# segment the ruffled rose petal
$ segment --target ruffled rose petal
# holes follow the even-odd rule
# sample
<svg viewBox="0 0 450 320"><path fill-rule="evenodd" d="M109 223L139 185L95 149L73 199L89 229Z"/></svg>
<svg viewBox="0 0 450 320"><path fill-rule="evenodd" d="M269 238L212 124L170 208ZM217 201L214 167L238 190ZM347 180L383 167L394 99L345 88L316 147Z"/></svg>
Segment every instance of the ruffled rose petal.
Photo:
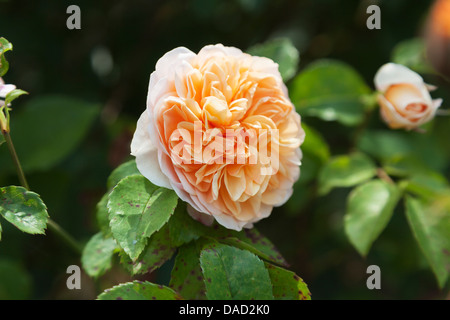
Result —
<svg viewBox="0 0 450 320"><path fill-rule="evenodd" d="M151 74L147 102L147 113L140 118L131 147L140 171L154 183L174 190L181 199L189 204L189 214L203 223L210 224L212 218L229 229L238 230L252 227L254 223L269 216L273 207L283 204L291 195L294 182L299 178L302 153L299 148L305 138L300 123L300 118L290 101L276 63L269 59L251 56L238 49L219 44L204 47L197 55L185 48L178 48L169 52L158 61L155 71ZM266 155L265 149L270 149L271 158Z"/></svg>
<svg viewBox="0 0 450 320"><path fill-rule="evenodd" d="M132 140L131 147L131 154L136 157L136 164L138 169L142 174L144 176L154 184L160 186L171 189L170 181L168 180L167 176L162 173L158 159L158 150L152 142L148 131L149 125L149 119L147 111L144 111L137 122L137 127Z"/></svg>

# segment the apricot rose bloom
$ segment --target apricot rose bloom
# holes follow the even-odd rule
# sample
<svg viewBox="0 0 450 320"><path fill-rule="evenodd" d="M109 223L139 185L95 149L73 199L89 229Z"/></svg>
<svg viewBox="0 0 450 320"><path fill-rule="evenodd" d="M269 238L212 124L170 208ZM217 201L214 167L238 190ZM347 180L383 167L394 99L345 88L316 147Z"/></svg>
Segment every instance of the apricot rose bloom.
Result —
<svg viewBox="0 0 450 320"><path fill-rule="evenodd" d="M374 80L376 89L380 92L378 99L382 118L387 123L390 128L395 129L401 128L409 130L416 128L434 118L436 111L442 103L442 99L438 99L432 100L429 92L434 88L432 86L425 84L421 76L415 72L402 65L391 63L387 63L380 68L376 74Z"/></svg>
<svg viewBox="0 0 450 320"><path fill-rule="evenodd" d="M300 118L289 98L276 63L267 58L252 56L236 48L219 44L206 46L197 54L183 47L176 48L160 58L150 78L146 109L139 118L131 146L131 152L136 158L137 167L144 176L156 185L174 190L181 199L189 204L188 211L192 216L206 224L212 223L213 219L229 229L239 230L252 227L254 222L269 216L273 207L283 205L292 194L294 182L299 178L302 154L299 148L305 137Z"/></svg>

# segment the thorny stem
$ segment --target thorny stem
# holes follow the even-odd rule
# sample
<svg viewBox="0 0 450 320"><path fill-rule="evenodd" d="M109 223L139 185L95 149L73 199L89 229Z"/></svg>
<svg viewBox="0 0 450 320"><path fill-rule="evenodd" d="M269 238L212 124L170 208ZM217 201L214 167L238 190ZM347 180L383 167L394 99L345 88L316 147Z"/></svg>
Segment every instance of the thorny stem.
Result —
<svg viewBox="0 0 450 320"><path fill-rule="evenodd" d="M51 230L77 254L81 255L82 249L75 239L62 228L55 222L49 218L47 222L47 227ZM30 190L29 186L22 168L9 132L8 130L1 130L4 137L14 163L21 185L28 190Z"/></svg>

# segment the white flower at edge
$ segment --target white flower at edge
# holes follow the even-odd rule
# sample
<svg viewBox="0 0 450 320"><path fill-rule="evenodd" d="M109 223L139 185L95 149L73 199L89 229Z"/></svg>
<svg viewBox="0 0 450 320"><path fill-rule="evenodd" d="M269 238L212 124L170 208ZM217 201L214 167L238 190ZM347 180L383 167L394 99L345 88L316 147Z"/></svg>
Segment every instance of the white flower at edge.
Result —
<svg viewBox="0 0 450 320"><path fill-rule="evenodd" d="M0 78L0 106L1 108L4 104L4 100L7 94L16 89L16 86L11 84L5 84L2 78Z"/></svg>

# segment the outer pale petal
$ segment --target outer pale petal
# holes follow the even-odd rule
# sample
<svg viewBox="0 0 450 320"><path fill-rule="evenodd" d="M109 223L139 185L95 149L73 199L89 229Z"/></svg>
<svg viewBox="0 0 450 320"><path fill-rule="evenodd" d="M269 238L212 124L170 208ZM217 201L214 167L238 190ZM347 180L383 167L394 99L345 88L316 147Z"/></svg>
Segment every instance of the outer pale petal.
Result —
<svg viewBox="0 0 450 320"><path fill-rule="evenodd" d="M155 146L150 137L149 130L149 119L147 111L144 111L137 122L137 127L132 140L131 147L131 154L136 157L136 164L139 171L149 180L156 185L167 188L172 189L169 179L162 173L158 159L158 151Z"/></svg>
<svg viewBox="0 0 450 320"><path fill-rule="evenodd" d="M9 84L5 85L4 84L0 84L0 97L5 98L7 94L17 88L15 87L17 86Z"/></svg>
<svg viewBox="0 0 450 320"><path fill-rule="evenodd" d="M155 71L152 73L150 81L149 89L153 89L153 87L160 79L167 76L169 81L173 81L175 73L174 70L185 61L191 61L197 55L190 50L184 47L178 47L168 52L158 60L155 67Z"/></svg>
<svg viewBox="0 0 450 320"><path fill-rule="evenodd" d="M418 87L425 86L422 77L415 72L402 65L391 63L387 63L380 68L376 74L374 78L375 87L379 91L384 92L390 86L394 84L404 83L408 83Z"/></svg>

